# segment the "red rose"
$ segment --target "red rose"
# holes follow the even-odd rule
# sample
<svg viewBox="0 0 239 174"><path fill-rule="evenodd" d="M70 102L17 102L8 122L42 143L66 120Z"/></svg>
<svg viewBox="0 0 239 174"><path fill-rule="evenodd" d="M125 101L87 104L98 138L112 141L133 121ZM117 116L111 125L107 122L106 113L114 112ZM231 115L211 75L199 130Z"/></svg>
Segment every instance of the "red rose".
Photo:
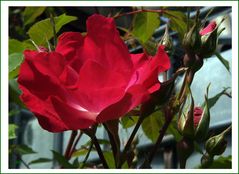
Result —
<svg viewBox="0 0 239 174"><path fill-rule="evenodd" d="M144 53L140 54L130 54L127 47L121 39L116 27L113 19L104 17L100 15L93 15L87 19L87 35L83 37L80 33L74 32L68 32L64 33L59 37L58 44L55 51L50 52L24 51L25 60L21 66L18 80L19 86L22 91L21 99L25 104L35 115L38 119L41 126L45 129L52 132L58 132L66 130L74 130L87 128L95 123L99 123L118 118L143 102L149 99L151 93L159 89L160 85L158 78L159 73L170 68L170 62L168 57L163 48L159 47L157 54L153 57L149 56Z"/></svg>
<svg viewBox="0 0 239 174"><path fill-rule="evenodd" d="M195 107L194 110L194 126L196 129L201 119L203 113L203 109L200 107Z"/></svg>
<svg viewBox="0 0 239 174"><path fill-rule="evenodd" d="M207 26L207 27L204 28L199 32L201 36L211 33L213 31L215 31L213 30L217 27L217 23L214 21L210 22Z"/></svg>

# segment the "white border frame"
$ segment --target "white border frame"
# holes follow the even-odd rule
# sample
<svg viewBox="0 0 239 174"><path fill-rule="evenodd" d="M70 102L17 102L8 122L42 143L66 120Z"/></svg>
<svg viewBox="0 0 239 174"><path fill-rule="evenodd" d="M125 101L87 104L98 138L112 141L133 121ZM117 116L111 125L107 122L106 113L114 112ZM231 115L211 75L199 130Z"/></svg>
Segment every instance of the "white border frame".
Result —
<svg viewBox="0 0 239 174"><path fill-rule="evenodd" d="M115 1L1 1L1 48L1 83L2 87L1 94L1 160L1 173L142 173L204 173L238 173L238 1L199 1L182 1ZM8 99L8 37L8 6L231 6L232 8L232 55L233 55L232 59L232 96L233 94L232 101L232 136L232 169L160 169L98 169L8 169Z"/></svg>

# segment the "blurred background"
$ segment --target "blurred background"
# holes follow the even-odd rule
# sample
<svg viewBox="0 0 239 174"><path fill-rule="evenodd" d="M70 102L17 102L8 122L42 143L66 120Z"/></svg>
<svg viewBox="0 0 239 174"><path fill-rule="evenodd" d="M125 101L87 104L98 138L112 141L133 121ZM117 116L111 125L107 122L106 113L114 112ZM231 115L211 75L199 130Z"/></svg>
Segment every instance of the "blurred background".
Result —
<svg viewBox="0 0 239 174"><path fill-rule="evenodd" d="M32 113L27 110L20 102L18 98L20 92L17 86L15 78L9 81L9 119L11 125L17 125L10 130L16 133L9 140L10 146L15 145L22 144L26 145L25 150L25 154L20 156L9 153L9 168L27 168L24 164L39 158L52 158L51 150L54 150L62 154L65 150L70 136L69 130L63 133L53 134L42 129L39 125L37 120ZM224 88L231 88L231 75L216 57L212 56L204 61L204 65L196 74L192 86L192 92L195 100L195 104L199 105L203 103L205 91L207 86L211 82L209 97L218 97L218 101L211 109L211 116L210 131L214 134L218 133L223 130L231 124L232 107L230 98L223 94ZM35 21L39 21L48 18L50 13L57 17L64 13L68 15L78 17L78 19L67 24L62 27L59 33L69 31L86 32L86 19L91 15L95 13L99 13L107 16L134 10L137 7L46 7L40 7L37 17L28 17L29 21L23 20L26 16L25 7L10 7L9 12L9 39L16 39L21 41L28 39L27 31ZM214 20L220 21L225 14L228 17L222 25L226 28L220 36L219 41L218 50L225 59L228 60L230 67L232 62L231 23L231 7L214 7L213 11L209 15L207 21ZM178 164L176 147L176 143L172 135L167 135L164 139L152 163L152 168L178 168ZM168 74L169 78L174 73L177 68L181 66L184 53L183 49L181 48L177 32L170 30L170 35L172 38L175 50L171 58L172 66ZM145 156L154 143L145 135L142 129L138 133L138 138L134 141L137 148L137 159L138 163L143 160ZM133 14L116 19L116 23L123 38L125 32L121 28L130 28L133 18ZM162 37L164 33L168 19L162 16L160 25L156 30L153 36L154 41L158 42ZM130 38L124 41L128 46L131 53L139 53L143 51L141 45L136 41ZM43 162L30 165L31 168L57 168L57 163L53 160ZM201 155L196 152L188 159L187 168L195 168L200 162ZM120 129L120 135L122 140L122 144L125 144L133 128L129 126L127 129ZM231 135L227 135L228 147L222 156L228 156L232 154L231 145ZM107 139L108 137L102 126L97 131L97 137L101 139ZM99 163L97 152L92 152L88 160L93 163ZM213 8L211 7L200 7L200 15L203 19L207 13ZM89 141L88 137L83 135L76 148L81 147ZM171 7L168 9L180 11L186 14L188 8L178 7ZM195 16L197 8L190 7L190 17L193 18ZM84 153L79 153L78 156L79 161L84 159ZM103 144L102 149L110 149L109 145ZM147 7L147 9L161 9L156 7ZM181 83L180 77L177 83L178 88Z"/></svg>

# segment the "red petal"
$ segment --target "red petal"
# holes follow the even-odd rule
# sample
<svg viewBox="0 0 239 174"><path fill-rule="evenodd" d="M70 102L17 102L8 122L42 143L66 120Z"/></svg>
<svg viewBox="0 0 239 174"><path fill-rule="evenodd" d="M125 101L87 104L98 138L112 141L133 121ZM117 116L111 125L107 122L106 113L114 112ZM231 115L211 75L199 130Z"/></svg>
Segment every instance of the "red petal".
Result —
<svg viewBox="0 0 239 174"><path fill-rule="evenodd" d="M149 94L145 88L143 86L139 85L135 85L135 86L130 87L126 93L125 94L123 98L122 98L117 102L104 109L99 115L97 118L97 122L104 122L110 120L116 119L122 116L140 104L144 102L149 99Z"/></svg>
<svg viewBox="0 0 239 174"><path fill-rule="evenodd" d="M91 61L87 61L83 66L81 70L79 75L79 79L78 88L73 91L71 91L73 96L75 96L80 104L82 106L88 110L90 111L99 112L106 107L111 104L117 101L124 95L126 87L128 83L128 82L123 75L117 72L106 69L99 64L95 62Z"/></svg>
<svg viewBox="0 0 239 174"><path fill-rule="evenodd" d="M77 85L79 77L78 73L70 66L66 66L63 72L60 76L59 78L61 81L67 88L72 89L76 87L77 87Z"/></svg>
<svg viewBox="0 0 239 174"><path fill-rule="evenodd" d="M48 75L50 75L58 77L62 72L66 63L63 57L59 53L53 52L48 53L46 52L38 52L40 53L33 51L24 51L24 56L27 61L34 65L37 70L43 74Z"/></svg>
<svg viewBox="0 0 239 174"><path fill-rule="evenodd" d="M94 60L100 64L108 69L119 72L125 75L126 79L132 72L133 67L129 52L127 47L123 41L120 37L119 33L116 28L113 18L107 18L103 16L99 15L93 15L88 18L87 23L87 35L84 42L84 56Z"/></svg>
<svg viewBox="0 0 239 174"><path fill-rule="evenodd" d="M59 36L59 37L56 49L55 50L55 51L60 53L69 61L75 58L79 58L81 57L77 57L77 52L78 48L82 46L83 42L83 38L81 34L77 32L66 32Z"/></svg>
<svg viewBox="0 0 239 174"><path fill-rule="evenodd" d="M208 24L208 26L204 28L199 32L201 36L205 35L212 32L217 26L217 23L214 21L212 21L212 22Z"/></svg>
<svg viewBox="0 0 239 174"><path fill-rule="evenodd" d="M31 93L41 99L46 100L50 95L59 96L62 98L65 98L65 91L60 84L58 79L54 76L49 76L52 74L46 75L49 73L44 73L44 71L46 67L43 66L36 61L36 62L30 60L26 58L22 64L20 68L20 70L18 80L19 85L20 83L20 88L22 86L29 90ZM36 68L37 66L40 70L40 71Z"/></svg>
<svg viewBox="0 0 239 174"><path fill-rule="evenodd" d="M59 132L64 131L68 129L67 127L57 115L52 107L52 106L49 100L48 99L43 101L30 93L25 87L21 86L22 94L20 97L24 104L28 107L30 111L34 113L38 120L40 125L44 128L43 129L47 130L51 132Z"/></svg>
<svg viewBox="0 0 239 174"><path fill-rule="evenodd" d="M89 112L85 110L82 110L82 107L79 106L79 110L78 108L77 110L75 105L74 107L64 102L58 98L56 97L52 97L52 104L59 116L64 122L70 130L75 130L88 128L95 123L95 121L97 114L95 113Z"/></svg>
<svg viewBox="0 0 239 174"><path fill-rule="evenodd" d="M151 93L158 89L160 85L159 84L158 77L159 73L168 70L170 67L170 62L169 58L166 53L162 47L159 47L158 50L157 54L153 57L149 56L148 58L146 54L136 54L138 55L131 54L131 59L133 60L134 66L136 70L135 72L137 75L138 79L136 82L136 84L143 84L146 89Z"/></svg>

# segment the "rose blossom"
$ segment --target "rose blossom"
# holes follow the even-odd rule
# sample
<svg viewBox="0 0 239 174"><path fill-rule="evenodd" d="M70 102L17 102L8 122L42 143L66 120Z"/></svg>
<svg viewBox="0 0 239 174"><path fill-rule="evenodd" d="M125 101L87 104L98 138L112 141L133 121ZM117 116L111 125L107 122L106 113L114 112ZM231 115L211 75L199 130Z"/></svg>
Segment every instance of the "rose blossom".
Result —
<svg viewBox="0 0 239 174"><path fill-rule="evenodd" d="M168 57L163 48L159 47L156 55L152 57L145 53L137 54L130 54L127 47L121 39L116 27L113 19L98 15L93 15L87 19L87 35L83 37L80 33L74 32L67 32L62 34L59 38L55 51L49 52L40 52L28 50L23 51L25 59L21 66L18 80L20 88L22 92L21 99L29 109L37 117L40 124L44 129L53 132L58 132L66 130L70 130L85 129L96 123L101 123L110 120L119 118L135 107L149 99L151 94L160 88L160 84L158 80L158 74L170 68L170 62Z"/></svg>
<svg viewBox="0 0 239 174"><path fill-rule="evenodd" d="M217 23L214 21L213 21L209 23L206 27L202 29L199 33L201 36L211 33L213 31L215 31L213 30L217 27Z"/></svg>

